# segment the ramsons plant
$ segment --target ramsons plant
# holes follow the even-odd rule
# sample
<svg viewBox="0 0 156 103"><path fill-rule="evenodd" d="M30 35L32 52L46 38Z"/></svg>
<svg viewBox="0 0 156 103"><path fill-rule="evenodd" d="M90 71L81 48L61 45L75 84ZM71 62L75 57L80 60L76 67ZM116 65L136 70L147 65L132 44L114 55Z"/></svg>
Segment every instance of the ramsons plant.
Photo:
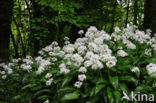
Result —
<svg viewBox="0 0 156 103"><path fill-rule="evenodd" d="M123 97L123 92L128 94L132 91L136 93L156 93L156 80L155 82L156 74L156 36L151 38L151 31L147 30L146 32L138 30L137 27L133 26L121 30L117 27L115 28L115 32L110 35L103 30L99 31L95 26L91 26L85 34L85 37L77 39L74 44L71 44L68 37L64 37L65 43L64 47L59 47L57 41L39 51L40 56L33 58L28 56L24 59L14 59L9 63L0 63L0 70L0 101L6 103L61 103L125 103L129 102L125 100L121 101L122 95ZM81 35L85 32L80 29L79 34Z"/></svg>

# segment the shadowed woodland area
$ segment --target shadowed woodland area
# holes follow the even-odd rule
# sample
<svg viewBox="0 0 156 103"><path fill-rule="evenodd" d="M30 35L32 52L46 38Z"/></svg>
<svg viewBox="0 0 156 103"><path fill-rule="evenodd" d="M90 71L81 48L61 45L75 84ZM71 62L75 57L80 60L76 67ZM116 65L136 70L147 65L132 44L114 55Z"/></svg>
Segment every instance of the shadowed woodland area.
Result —
<svg viewBox="0 0 156 103"><path fill-rule="evenodd" d="M77 33L80 29L84 29L90 26L95 26L99 29L104 29L106 32L111 33L113 32L115 26L118 26L122 28L128 25L135 25L139 27L139 29L144 30L148 28L155 32L156 32L156 0L6 0L1 0L0 3L0 34L1 32L0 39L0 56L1 60L5 61L14 58L24 57L27 55L36 56L38 51L43 47L49 44L53 41L57 41L61 47L63 44L63 37L68 36L73 43L79 36Z"/></svg>

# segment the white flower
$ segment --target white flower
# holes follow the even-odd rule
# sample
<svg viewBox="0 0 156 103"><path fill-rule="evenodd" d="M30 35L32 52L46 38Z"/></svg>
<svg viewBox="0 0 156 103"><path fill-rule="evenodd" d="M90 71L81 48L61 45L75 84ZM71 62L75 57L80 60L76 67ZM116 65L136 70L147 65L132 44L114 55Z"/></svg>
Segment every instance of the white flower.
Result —
<svg viewBox="0 0 156 103"><path fill-rule="evenodd" d="M94 42L90 42L88 45L89 50L96 52L98 51L97 44L93 43Z"/></svg>
<svg viewBox="0 0 156 103"><path fill-rule="evenodd" d="M82 81L86 80L86 75L85 74L81 74L79 75L78 76L78 80Z"/></svg>
<svg viewBox="0 0 156 103"><path fill-rule="evenodd" d="M150 76L155 77L156 77L156 64L151 63L147 65L146 68L147 71Z"/></svg>
<svg viewBox="0 0 156 103"><path fill-rule="evenodd" d="M53 78L49 79L47 82L46 80L46 85L49 86L50 86L53 80Z"/></svg>
<svg viewBox="0 0 156 103"><path fill-rule="evenodd" d="M76 53L77 54L72 55L72 60L79 64L80 62L81 64L84 60L80 55Z"/></svg>
<svg viewBox="0 0 156 103"><path fill-rule="evenodd" d="M131 71L134 72L140 72L139 68L137 67L133 67Z"/></svg>
<svg viewBox="0 0 156 103"><path fill-rule="evenodd" d="M4 75L3 74L2 79L6 79L6 77L8 76Z"/></svg>
<svg viewBox="0 0 156 103"><path fill-rule="evenodd" d="M47 46L41 50L48 52L49 52L53 50L53 48L49 45L50 46Z"/></svg>
<svg viewBox="0 0 156 103"><path fill-rule="evenodd" d="M58 58L54 57L52 58L51 58L53 62L56 62L58 60L56 59Z"/></svg>
<svg viewBox="0 0 156 103"><path fill-rule="evenodd" d="M23 63L24 62L29 65L33 64L33 61L30 59L23 59ZM30 58L30 57L29 56L29 58Z"/></svg>
<svg viewBox="0 0 156 103"><path fill-rule="evenodd" d="M116 62L111 60L109 61L107 61L106 66L109 68L111 68L115 66L116 64Z"/></svg>
<svg viewBox="0 0 156 103"><path fill-rule="evenodd" d="M152 48L156 51L156 44L152 44Z"/></svg>
<svg viewBox="0 0 156 103"><path fill-rule="evenodd" d="M42 66L40 66L36 72L37 74L41 74L44 70L44 67Z"/></svg>
<svg viewBox="0 0 156 103"><path fill-rule="evenodd" d="M81 30L77 33L81 35L85 32L82 30Z"/></svg>
<svg viewBox="0 0 156 103"><path fill-rule="evenodd" d="M8 69L8 74L12 74L13 72L13 70L12 69Z"/></svg>
<svg viewBox="0 0 156 103"><path fill-rule="evenodd" d="M88 70L84 67L80 67L79 72L82 73L86 73L87 71Z"/></svg>
<svg viewBox="0 0 156 103"><path fill-rule="evenodd" d="M40 63L42 61L42 57L40 56L39 56L34 59L38 62L36 63Z"/></svg>
<svg viewBox="0 0 156 103"><path fill-rule="evenodd" d="M128 43L127 43L126 47L127 45L127 48L134 50L136 49L136 45L130 42Z"/></svg>
<svg viewBox="0 0 156 103"><path fill-rule="evenodd" d="M13 63L8 63L9 68L10 67L15 66L15 64Z"/></svg>
<svg viewBox="0 0 156 103"><path fill-rule="evenodd" d="M33 68L31 66L26 64L22 64L21 67L24 71L25 70L29 71Z"/></svg>
<svg viewBox="0 0 156 103"><path fill-rule="evenodd" d="M100 37L94 39L94 43L99 44L103 44L103 42L104 38Z"/></svg>
<svg viewBox="0 0 156 103"><path fill-rule="evenodd" d="M80 46L79 46L77 50L79 54L84 54L87 49L86 46L82 46L84 45Z"/></svg>
<svg viewBox="0 0 156 103"><path fill-rule="evenodd" d="M38 53L41 55L44 55L44 53L41 49Z"/></svg>
<svg viewBox="0 0 156 103"><path fill-rule="evenodd" d="M65 74L67 74L71 71L68 69L64 68L60 68L60 73Z"/></svg>
<svg viewBox="0 0 156 103"><path fill-rule="evenodd" d="M145 55L150 56L152 56L151 49L145 49Z"/></svg>
<svg viewBox="0 0 156 103"><path fill-rule="evenodd" d="M94 63L91 61L85 61L84 64L85 67L88 67L92 65Z"/></svg>
<svg viewBox="0 0 156 103"><path fill-rule="evenodd" d="M91 32L97 32L97 28L94 26L90 26L90 28L88 28L88 31Z"/></svg>
<svg viewBox="0 0 156 103"><path fill-rule="evenodd" d="M50 103L49 100L47 100L42 103Z"/></svg>
<svg viewBox="0 0 156 103"><path fill-rule="evenodd" d="M118 49L120 49L120 50L124 48L121 46L119 46Z"/></svg>
<svg viewBox="0 0 156 103"><path fill-rule="evenodd" d="M1 74L4 75L5 73L5 71L1 71Z"/></svg>
<svg viewBox="0 0 156 103"><path fill-rule="evenodd" d="M63 63L59 65L59 68L66 68L66 67L65 63Z"/></svg>
<svg viewBox="0 0 156 103"><path fill-rule="evenodd" d="M103 68L103 64L99 61L98 61L92 65L92 69L94 70L101 69Z"/></svg>
<svg viewBox="0 0 156 103"><path fill-rule="evenodd" d="M62 59L65 54L65 52L64 51L60 51L58 54L59 58L60 56Z"/></svg>
<svg viewBox="0 0 156 103"><path fill-rule="evenodd" d="M65 46L64 45L63 50L67 53L73 53L74 51L75 50L73 45L71 44L69 44Z"/></svg>
<svg viewBox="0 0 156 103"><path fill-rule="evenodd" d="M69 41L69 37L65 36L64 39L65 41Z"/></svg>
<svg viewBox="0 0 156 103"><path fill-rule="evenodd" d="M90 51L88 51L85 56L85 58L90 59L93 55L94 57L94 53Z"/></svg>
<svg viewBox="0 0 156 103"><path fill-rule="evenodd" d="M38 74L42 73L46 68L47 66L51 64L49 60L42 60L40 63L40 65L37 71L35 72Z"/></svg>
<svg viewBox="0 0 156 103"><path fill-rule="evenodd" d="M119 27L115 27L115 32L117 32L117 33L121 31Z"/></svg>
<svg viewBox="0 0 156 103"><path fill-rule="evenodd" d="M75 82L74 86L78 88L81 88L82 84L82 82L78 81L76 82Z"/></svg>
<svg viewBox="0 0 156 103"><path fill-rule="evenodd" d="M47 73L45 76L45 78L49 78L53 75L51 73Z"/></svg>
<svg viewBox="0 0 156 103"><path fill-rule="evenodd" d="M123 50L118 50L117 53L118 56L125 57L129 55Z"/></svg>

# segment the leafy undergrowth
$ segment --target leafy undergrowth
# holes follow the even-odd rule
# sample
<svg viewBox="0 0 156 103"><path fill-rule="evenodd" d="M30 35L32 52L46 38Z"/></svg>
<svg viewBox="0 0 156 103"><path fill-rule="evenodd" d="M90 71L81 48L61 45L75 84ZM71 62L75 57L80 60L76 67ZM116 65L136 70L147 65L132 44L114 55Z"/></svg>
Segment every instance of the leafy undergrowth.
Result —
<svg viewBox="0 0 156 103"><path fill-rule="evenodd" d="M85 37L77 39L74 44L69 43L69 38L65 37L65 44L63 48L59 47L57 41L39 51L39 56L35 58L28 56L23 59L14 59L9 63L0 63L0 103L66 103L128 103L127 100L120 101L123 95L123 92L130 95L131 91L148 94L155 93L156 81L155 82L156 74L156 38L151 36L151 30L144 31L140 31L134 26L129 27L121 30L117 27L115 28L115 32L110 35L104 31L100 31L95 28L97 27L91 26L85 34ZM81 35L85 32L81 29L78 33Z"/></svg>

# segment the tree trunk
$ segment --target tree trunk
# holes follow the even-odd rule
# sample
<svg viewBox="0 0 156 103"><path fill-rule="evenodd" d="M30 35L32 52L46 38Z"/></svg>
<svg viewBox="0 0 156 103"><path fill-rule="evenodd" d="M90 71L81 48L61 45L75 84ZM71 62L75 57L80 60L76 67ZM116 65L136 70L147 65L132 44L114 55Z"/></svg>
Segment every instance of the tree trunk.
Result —
<svg viewBox="0 0 156 103"><path fill-rule="evenodd" d="M137 22L138 10L138 1L136 0L134 0L134 22L133 20L134 24L135 25L137 26Z"/></svg>
<svg viewBox="0 0 156 103"><path fill-rule="evenodd" d="M15 41L14 35L11 33L11 35L10 33L13 44L15 52L16 59L17 58L19 58L18 49L18 47Z"/></svg>
<svg viewBox="0 0 156 103"><path fill-rule="evenodd" d="M5 61L9 59L9 40L11 32L11 20L12 12L13 4L13 0L6 0L8 1L4 0L0 0L0 34L1 32L0 37L0 60L1 58L0 63L2 59L2 61Z"/></svg>
<svg viewBox="0 0 156 103"><path fill-rule="evenodd" d="M117 4L115 0L113 3L113 5L112 18L112 23L110 31L110 33L113 33L115 21L116 12L116 8Z"/></svg>
<svg viewBox="0 0 156 103"><path fill-rule="evenodd" d="M14 16L13 15L13 20L16 26L18 34L20 38L22 49L24 58L25 56L26 58L26 53L24 44L20 30L18 25Z"/></svg>
<svg viewBox="0 0 156 103"><path fill-rule="evenodd" d="M128 0L127 9L126 17L125 26L126 29L128 22L129 10L129 5L130 7L129 3L130 5L130 0Z"/></svg>
<svg viewBox="0 0 156 103"><path fill-rule="evenodd" d="M33 56L37 56L38 52L40 48L40 40L41 38L39 34L43 32L40 30L38 30L32 29L33 36L33 40L34 46L33 44L34 47ZM36 2L32 0L31 2L32 2L33 11L32 14L33 15L33 19L41 19L41 12L40 7ZM39 22L35 21L34 24L34 26L39 27L41 27L41 23L43 22Z"/></svg>
<svg viewBox="0 0 156 103"><path fill-rule="evenodd" d="M152 31L152 33L156 33L156 0L146 0L145 8L144 19L144 24L143 22L144 29L151 29Z"/></svg>

